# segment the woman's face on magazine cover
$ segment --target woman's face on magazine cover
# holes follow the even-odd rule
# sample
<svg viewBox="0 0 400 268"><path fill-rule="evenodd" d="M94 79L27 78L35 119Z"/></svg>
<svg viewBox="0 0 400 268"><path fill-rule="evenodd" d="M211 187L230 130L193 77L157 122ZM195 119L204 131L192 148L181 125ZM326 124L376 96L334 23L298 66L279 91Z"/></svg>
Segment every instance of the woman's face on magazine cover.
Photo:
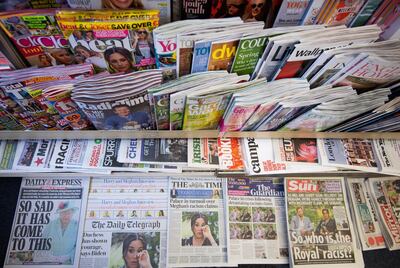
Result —
<svg viewBox="0 0 400 268"><path fill-rule="evenodd" d="M111 3L115 6L120 9L126 9L130 7L134 1L135 0L110 0Z"/></svg>
<svg viewBox="0 0 400 268"><path fill-rule="evenodd" d="M125 256L124 257L126 264L126 268L134 268L139 267L139 263L138 254L144 250L144 248L143 243L139 240L133 240L129 245L128 250Z"/></svg>
<svg viewBox="0 0 400 268"><path fill-rule="evenodd" d="M195 237L198 238L203 238L203 230L205 225L206 225L204 220L203 218L200 218L196 219L196 220L192 230Z"/></svg>
<svg viewBox="0 0 400 268"><path fill-rule="evenodd" d="M252 9L252 16L254 17L260 14L262 9L265 4L265 0L252 0L250 4Z"/></svg>
<svg viewBox="0 0 400 268"><path fill-rule="evenodd" d="M111 54L109 58L110 64L113 68L114 69L119 72L128 72L131 68L130 61L121 54L116 52L116 53Z"/></svg>
<svg viewBox="0 0 400 268"><path fill-rule="evenodd" d="M84 49L80 48L77 48L76 50L77 54L78 54L86 59L90 57L90 53Z"/></svg>

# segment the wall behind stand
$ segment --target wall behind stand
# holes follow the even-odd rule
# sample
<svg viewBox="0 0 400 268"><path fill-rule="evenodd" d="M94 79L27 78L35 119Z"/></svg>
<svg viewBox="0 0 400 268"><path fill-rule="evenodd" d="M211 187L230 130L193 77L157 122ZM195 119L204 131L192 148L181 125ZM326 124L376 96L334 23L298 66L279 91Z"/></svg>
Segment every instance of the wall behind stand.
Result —
<svg viewBox="0 0 400 268"><path fill-rule="evenodd" d="M8 178L4 177L0 179L0 266L3 265L5 256L7 249L9 237L13 221L21 180L21 178ZM400 250L396 251L390 251L386 249L381 250L369 251L363 254L366 268L396 268L400 267ZM285 268L289 265L241 265L240 268L273 268Z"/></svg>

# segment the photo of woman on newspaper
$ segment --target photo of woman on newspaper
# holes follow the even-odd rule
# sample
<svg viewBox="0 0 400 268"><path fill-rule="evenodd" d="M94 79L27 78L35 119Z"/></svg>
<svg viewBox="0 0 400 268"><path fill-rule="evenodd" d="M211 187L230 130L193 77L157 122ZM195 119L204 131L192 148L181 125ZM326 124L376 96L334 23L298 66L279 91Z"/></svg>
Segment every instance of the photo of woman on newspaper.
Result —
<svg viewBox="0 0 400 268"><path fill-rule="evenodd" d="M158 267L159 257L159 252L160 234L156 231L151 233L113 233L111 246L112 256L110 260L109 267L128 268L149 268Z"/></svg>
<svg viewBox="0 0 400 268"><path fill-rule="evenodd" d="M209 221L209 217L205 213L197 212L187 212L183 214L183 224L189 220L185 219L191 214L190 221L190 227L192 232L192 236L182 239L182 246L218 246L218 244L214 237L212 230L210 226L215 225L218 223ZM211 212L207 214L212 213L211 217L215 219L217 212Z"/></svg>

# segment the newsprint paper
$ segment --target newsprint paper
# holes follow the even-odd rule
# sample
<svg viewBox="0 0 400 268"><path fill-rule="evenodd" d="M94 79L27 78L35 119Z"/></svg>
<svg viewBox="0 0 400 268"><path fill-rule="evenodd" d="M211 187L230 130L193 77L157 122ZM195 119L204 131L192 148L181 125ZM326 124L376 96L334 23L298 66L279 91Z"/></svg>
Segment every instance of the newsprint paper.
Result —
<svg viewBox="0 0 400 268"><path fill-rule="evenodd" d="M348 202L346 196L345 186L343 178L309 178L305 179L299 178L285 178L285 186L288 230L290 251L290 259L291 267L322 267L353 267L364 267L361 250L356 247L357 242L349 212Z"/></svg>
<svg viewBox="0 0 400 268"><path fill-rule="evenodd" d="M78 177L64 178L45 178L35 177L35 178L22 178L21 187L5 262L5 267L78 267L81 244L89 184L89 178Z"/></svg>
<svg viewBox="0 0 400 268"><path fill-rule="evenodd" d="M355 222L360 240L361 245L363 250L372 250L377 249L386 248L383 235L380 228L378 219L369 191L367 190L367 186L366 182L364 178L347 178L347 188L349 195L349 200L353 208L353 212L356 222Z"/></svg>
<svg viewBox="0 0 400 268"><path fill-rule="evenodd" d="M288 263L288 247L287 242L284 191L283 178L262 178L258 179L240 178L229 178L227 181L227 199L226 214L229 218L227 227L228 239L228 258L230 264L248 264L255 263L259 264L266 263Z"/></svg>
<svg viewBox="0 0 400 268"><path fill-rule="evenodd" d="M166 247L167 225L167 197L168 181L167 177L140 177L103 178L93 178L90 190L82 246L80 268L109 268L132 267L166 267Z"/></svg>
<svg viewBox="0 0 400 268"><path fill-rule="evenodd" d="M195 267L222 266L227 264L227 246L225 228L224 201L223 185L224 179L212 177L195 178L195 177L170 178L169 185L169 207L168 240L168 267Z"/></svg>
<svg viewBox="0 0 400 268"><path fill-rule="evenodd" d="M400 249L400 181L399 177L389 178L383 177L385 178L368 178L370 188L374 203L378 212L379 217L382 224L382 232L385 238L385 241L389 249L392 250Z"/></svg>

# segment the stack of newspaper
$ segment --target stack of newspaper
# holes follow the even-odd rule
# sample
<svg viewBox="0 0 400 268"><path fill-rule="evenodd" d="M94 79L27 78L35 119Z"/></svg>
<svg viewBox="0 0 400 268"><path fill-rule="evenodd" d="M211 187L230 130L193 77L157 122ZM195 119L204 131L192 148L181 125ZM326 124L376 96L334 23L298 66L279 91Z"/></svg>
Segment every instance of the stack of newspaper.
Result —
<svg viewBox="0 0 400 268"><path fill-rule="evenodd" d="M71 98L88 117L97 129L121 129L130 130L151 129L155 129L155 122L150 108L147 89L160 84L162 80L162 72L159 70L147 70L133 73L110 76L97 76L90 79L86 79L76 82L71 94Z"/></svg>

